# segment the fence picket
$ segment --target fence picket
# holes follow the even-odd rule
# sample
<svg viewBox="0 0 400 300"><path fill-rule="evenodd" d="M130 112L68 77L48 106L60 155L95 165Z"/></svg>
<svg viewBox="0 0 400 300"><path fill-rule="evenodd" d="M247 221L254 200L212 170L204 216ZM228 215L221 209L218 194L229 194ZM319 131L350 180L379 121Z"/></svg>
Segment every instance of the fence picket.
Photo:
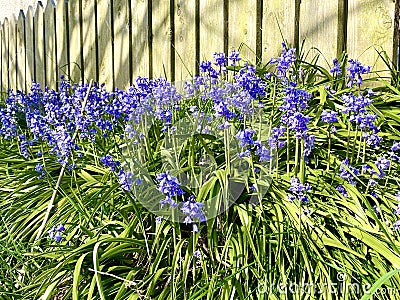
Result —
<svg viewBox="0 0 400 300"><path fill-rule="evenodd" d="M9 76L9 80L10 88L16 91L17 75L18 68L17 63L17 54L16 45L17 41L16 32L16 20L14 15L10 17L9 24Z"/></svg>
<svg viewBox="0 0 400 300"><path fill-rule="evenodd" d="M373 66L375 70L383 70L387 68L381 59L380 61L377 51L386 50L390 58L392 57L394 17L395 3L391 0L383 0L378 2L373 0L356 0L349 1L348 14L348 52L350 58L357 58L364 64Z"/></svg>
<svg viewBox="0 0 400 300"><path fill-rule="evenodd" d="M105 84L105 88L109 90L114 87L113 80L113 62L112 49L113 45L112 40L112 32L111 5L110 1L104 0L98 0L97 3L97 25L98 47L98 55L99 75L99 82Z"/></svg>
<svg viewBox="0 0 400 300"><path fill-rule="evenodd" d="M178 0L175 4L175 42L174 46L175 56L175 76L177 81L181 81L187 79L193 75L196 69L196 18L196 0Z"/></svg>
<svg viewBox="0 0 400 300"><path fill-rule="evenodd" d="M131 74L131 63L129 54L130 52L129 32L130 28L130 16L130 0L114 0L113 6L113 10L114 38L114 83L116 87L121 88L126 88L130 86Z"/></svg>
<svg viewBox="0 0 400 300"><path fill-rule="evenodd" d="M56 55L56 49L57 47L56 43L55 20L55 8L51 0L48 0L45 8L44 15L45 23L44 21L45 31L45 48L46 50L45 55L46 77L46 85L54 89L58 80L57 60Z"/></svg>
<svg viewBox="0 0 400 300"><path fill-rule="evenodd" d="M34 20L35 42L34 40L35 48L35 57L34 61L35 65L35 81L43 87L45 84L45 45L44 40L45 42L44 29L44 16L43 12L44 12L41 2L38 2L35 12L34 16Z"/></svg>
<svg viewBox="0 0 400 300"><path fill-rule="evenodd" d="M26 14L25 23L25 40L26 62L26 88L28 91L31 87L32 80L34 79L34 68L35 64L34 59L35 54L34 39L34 28L33 17L34 15L32 6L30 6Z"/></svg>
<svg viewBox="0 0 400 300"><path fill-rule="evenodd" d="M81 16L80 9L80 1L68 1L68 9L69 31L69 37L70 59L69 63L71 81L75 82L79 82L83 79L84 73L84 66L82 60L82 54L81 31L81 24L80 20Z"/></svg>
<svg viewBox="0 0 400 300"><path fill-rule="evenodd" d="M5 92L7 91L9 86L8 77L8 62L9 64L8 55L8 19L6 18L2 23L2 70L2 91Z"/></svg>
<svg viewBox="0 0 400 300"><path fill-rule="evenodd" d="M17 22L17 49L16 47L17 55L17 63L18 61L17 68L18 66L17 75L17 82L16 86L18 90L26 90L26 63L25 32L25 16L23 12L24 11L20 11Z"/></svg>
<svg viewBox="0 0 400 300"><path fill-rule="evenodd" d="M262 59L265 64L273 57L277 56L281 53L282 45L281 47L282 37L288 41L289 45L293 46L295 39L295 1L270 0L272 1L264 1L263 6L262 38Z"/></svg>
<svg viewBox="0 0 400 300"><path fill-rule="evenodd" d="M171 39L173 34L170 22L171 22L170 9L170 0L165 0L161 1L152 1L152 10L153 14L152 21L152 64L153 68L152 72L152 76L156 78L160 76L166 77L167 79L172 80L174 75L171 68Z"/></svg>
<svg viewBox="0 0 400 300"><path fill-rule="evenodd" d="M98 82L98 78L96 62L96 54L97 46L96 35L95 0L82 0L82 16L83 50L84 74L86 82L88 82L92 79Z"/></svg>
<svg viewBox="0 0 400 300"><path fill-rule="evenodd" d="M56 53L57 61L57 72L58 76L62 75L68 77L70 76L69 67L69 63L68 30L68 26L67 17L68 11L67 4L66 0L58 0L56 7L56 22L55 26L56 30L57 48L57 55Z"/></svg>
<svg viewBox="0 0 400 300"><path fill-rule="evenodd" d="M229 22L228 36L228 48L229 52L235 49L240 51L242 59L256 64L256 42L257 26L256 28L257 13L256 9L257 4L257 0L246 0L242 1L231 1L229 4L229 19L235 22Z"/></svg>

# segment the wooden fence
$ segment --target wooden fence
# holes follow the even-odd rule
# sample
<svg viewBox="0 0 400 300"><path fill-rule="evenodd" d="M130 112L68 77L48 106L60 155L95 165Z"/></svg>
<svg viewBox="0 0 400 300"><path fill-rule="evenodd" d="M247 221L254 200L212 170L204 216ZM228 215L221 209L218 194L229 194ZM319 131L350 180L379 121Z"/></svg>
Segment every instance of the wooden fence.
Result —
<svg viewBox="0 0 400 300"><path fill-rule="evenodd" d="M293 46L298 48L305 38L304 49L318 48L329 63L346 48L352 58L359 58L364 64L375 65L375 69L384 69L384 63L377 61L377 50L385 50L393 61L397 62L398 51L399 13L400 0L201 0L58 0L56 6L49 0L45 7L40 3L34 8L30 7L26 13L21 12L17 17L3 20L0 27L1 90L6 92L7 88L26 90L30 88L31 79L54 88L59 78L63 74L76 81L93 79L106 84L109 89L116 87L125 88L131 84L137 76L165 76L172 81L185 79L196 72L199 62L204 59L211 59L214 52L227 52L240 48L242 57L254 63L258 61L267 62L270 58L278 55L281 49L282 35ZM317 49L311 49L309 57L317 53Z"/></svg>

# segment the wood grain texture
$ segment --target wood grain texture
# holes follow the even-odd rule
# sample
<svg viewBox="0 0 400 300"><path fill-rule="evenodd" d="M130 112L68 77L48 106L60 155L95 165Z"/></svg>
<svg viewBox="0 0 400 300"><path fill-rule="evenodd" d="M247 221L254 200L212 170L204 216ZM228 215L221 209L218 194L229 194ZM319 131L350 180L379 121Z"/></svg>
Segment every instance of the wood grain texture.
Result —
<svg viewBox="0 0 400 300"><path fill-rule="evenodd" d="M9 20L9 84L11 89L15 91L16 91L17 83L17 73L18 69L17 62L17 53L16 47L17 43L16 30L16 21L15 16L11 16Z"/></svg>
<svg viewBox="0 0 400 300"><path fill-rule="evenodd" d="M359 59L363 64L373 66L373 70L382 70L387 68L379 56L376 50L381 51L386 50L389 56L392 56L392 51L395 3L391 0L354 0L349 2L348 27L348 52L350 58Z"/></svg>
<svg viewBox="0 0 400 300"><path fill-rule="evenodd" d="M147 1L145 0L131 0L132 33L131 39L132 51L132 81L133 83L138 76L146 77L149 76L149 48L148 25L149 27L147 8L148 10Z"/></svg>
<svg viewBox="0 0 400 300"><path fill-rule="evenodd" d="M295 36L295 1L277 0L270 0L268 1L264 1L263 5L262 40L263 47L262 56L262 60L265 64L272 58L280 55L282 48L281 43L282 45L283 40L287 40L290 46L294 46Z"/></svg>
<svg viewBox="0 0 400 300"><path fill-rule="evenodd" d="M338 0L323 1L315 0L303 0L300 5L300 44L304 39L304 47L303 51L307 54L306 59L310 61L317 55L321 53L322 55L318 61L323 67L327 67L331 64L333 59L336 58L338 50L337 46L338 34Z"/></svg>
<svg viewBox="0 0 400 300"><path fill-rule="evenodd" d="M45 9L44 15L45 23L44 21L45 29L45 47L46 51L45 55L46 75L46 85L54 90L56 87L56 83L58 80L57 68L56 47L55 17L55 8L53 5L51 0L48 0Z"/></svg>
<svg viewBox="0 0 400 300"><path fill-rule="evenodd" d="M34 63L35 65L34 58L35 54L34 39L34 28L33 17L34 15L32 6L30 6L26 14L25 21L25 31L26 33L25 38L26 60L26 86L27 90L30 90L32 81L34 78Z"/></svg>
<svg viewBox="0 0 400 300"><path fill-rule="evenodd" d="M26 91L26 58L25 35L25 14L21 10L19 15L18 15L16 36L17 40L17 49L16 47L17 55L17 63L18 61L17 68L18 66L17 73L17 83L16 85L18 90Z"/></svg>
<svg viewBox="0 0 400 300"><path fill-rule="evenodd" d="M152 74L154 78L165 77L170 80L172 75L171 72L171 39L170 14L170 0L160 0L158 1L153 1L152 8L152 41L153 45L152 47L153 67Z"/></svg>
<svg viewBox="0 0 400 300"><path fill-rule="evenodd" d="M256 44L257 26L256 28L257 13L256 9L257 5L257 0L240 0L238 1L231 1L229 4L229 24L228 35L229 33L228 42L228 49L230 53L233 49L240 50L242 60L249 61L256 64Z"/></svg>
<svg viewBox="0 0 400 300"><path fill-rule="evenodd" d="M130 45L129 38L129 29L130 0L113 0L113 10L114 38L114 82L116 87L124 89L130 86L130 63L129 50Z"/></svg>
<svg viewBox="0 0 400 300"><path fill-rule="evenodd" d="M6 92L7 91L9 87L8 72L9 65L8 52L8 33L9 35L8 26L8 20L7 18L3 21L2 26L2 91Z"/></svg>
<svg viewBox="0 0 400 300"><path fill-rule="evenodd" d="M83 79L82 76L82 69L84 66L82 63L82 51L81 34L80 13L79 0L70 0L68 3L68 10L69 32L70 58L69 64L70 70L70 77L73 82L79 82Z"/></svg>
<svg viewBox="0 0 400 300"><path fill-rule="evenodd" d="M39 2L36 7L34 16L34 20L35 42L34 40L35 48L35 81L43 87L45 84L45 45L44 40L45 42L44 29L44 10L42 4Z"/></svg>
<svg viewBox="0 0 400 300"><path fill-rule="evenodd" d="M95 0L82 0L82 17L83 47L83 51L84 71L85 81L88 82L92 79L97 82L98 78L96 67L97 62L96 55L97 42L96 39L96 27Z"/></svg>
<svg viewBox="0 0 400 300"><path fill-rule="evenodd" d="M62 75L68 77L70 76L69 67L69 59L68 54L69 56L68 41L68 31L67 12L68 14L67 2L64 0L58 0L56 7L56 22L55 26L56 30L57 48L57 55L56 53L57 61L57 65L59 78Z"/></svg>
<svg viewBox="0 0 400 300"><path fill-rule="evenodd" d="M224 52L224 5L223 1L205 0L200 1L200 61L207 60L213 60L213 54L216 52Z"/></svg>
<svg viewBox="0 0 400 300"><path fill-rule="evenodd" d="M180 81L188 79L194 75L196 71L196 60L195 62L196 31L195 16L196 0L180 0L175 2L175 42L174 46L175 54L175 75L176 81Z"/></svg>
<svg viewBox="0 0 400 300"><path fill-rule="evenodd" d="M112 40L112 29L111 22L112 24L111 13L111 5L110 1L104 0L99 0L97 3L97 16L98 54L99 74L99 82L105 84L105 88L109 90L113 89L113 62L112 49L113 45Z"/></svg>

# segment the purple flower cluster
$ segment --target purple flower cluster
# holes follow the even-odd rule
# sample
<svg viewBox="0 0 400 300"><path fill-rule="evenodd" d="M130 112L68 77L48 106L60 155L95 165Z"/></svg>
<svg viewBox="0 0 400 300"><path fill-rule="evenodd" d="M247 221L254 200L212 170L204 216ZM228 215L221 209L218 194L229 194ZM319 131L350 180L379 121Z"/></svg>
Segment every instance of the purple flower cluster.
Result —
<svg viewBox="0 0 400 300"><path fill-rule="evenodd" d="M63 238L61 233L66 230L62 224L60 224L56 227L53 227L52 229L48 231L49 237L50 239L54 240L58 243L61 242L61 241Z"/></svg>
<svg viewBox="0 0 400 300"><path fill-rule="evenodd" d="M289 201L293 201L297 200L303 203L308 203L309 201L307 194L311 189L311 187L308 183L304 184L302 184L298 178L296 177L295 177L291 179L291 185L289 189L291 195L288 195L288 199Z"/></svg>
<svg viewBox="0 0 400 300"><path fill-rule="evenodd" d="M197 225L196 222L202 222L206 221L206 219L202 211L201 210L204 205L203 203L196 202L194 196L190 196L187 200L183 202L180 208L184 215L186 215L185 220L184 218L184 223L189 224L193 224L193 232L198 232L199 230Z"/></svg>
<svg viewBox="0 0 400 300"><path fill-rule="evenodd" d="M348 64L349 62L349 65L347 69L349 71L348 76L349 78L348 87L353 87L354 84L357 84L359 87L362 83L362 76L360 75L366 74L370 72L371 68L370 66L362 66L360 62L357 60L349 59Z"/></svg>
<svg viewBox="0 0 400 300"><path fill-rule="evenodd" d="M391 148L391 151L389 152L390 158L396 161L400 161L400 156L395 152L398 152L400 149L400 142L393 142L393 144Z"/></svg>
<svg viewBox="0 0 400 300"><path fill-rule="evenodd" d="M133 175L132 173L128 171L127 172L123 169L125 168L121 168L117 175L119 179L119 182L122 188L126 191L130 191L132 186L133 180Z"/></svg>
<svg viewBox="0 0 400 300"><path fill-rule="evenodd" d="M330 73L332 73L334 75L340 76L342 73L341 67L339 63L338 59L335 58L333 61L333 67L330 71Z"/></svg>
<svg viewBox="0 0 400 300"><path fill-rule="evenodd" d="M45 176L46 172L44 169L43 165L40 163L39 163L35 166L35 170L38 174L39 173L38 179L42 179Z"/></svg>
<svg viewBox="0 0 400 300"><path fill-rule="evenodd" d="M159 191L166 195L165 199L160 201L161 207L162 207L166 204L170 205L172 207L176 207L177 203L171 197L183 195L184 193L185 192L181 189L181 185L177 178L171 175L169 171L167 171L164 173L157 174L158 188Z"/></svg>
<svg viewBox="0 0 400 300"><path fill-rule="evenodd" d="M293 48L288 49L285 43L282 43L282 52L281 56L275 59L271 59L270 62L272 64L277 64L276 67L277 73L277 77L285 81L287 80L287 73L288 71L296 60L296 50Z"/></svg>
<svg viewBox="0 0 400 300"><path fill-rule="evenodd" d="M337 112L333 111L329 112L324 110L321 114L321 121L325 123L334 123L338 122L337 116Z"/></svg>
<svg viewBox="0 0 400 300"><path fill-rule="evenodd" d="M350 184L355 185L357 184L357 181L354 179L360 174L359 170L354 167L350 166L349 161L347 158L346 159L342 161L339 169L340 173L339 176L343 179L350 183Z"/></svg>
<svg viewBox="0 0 400 300"><path fill-rule="evenodd" d="M111 155L107 155L105 156L100 158L100 161L106 166L111 168L109 169L113 172L114 172L116 168L120 166L120 163L117 159L115 162Z"/></svg>

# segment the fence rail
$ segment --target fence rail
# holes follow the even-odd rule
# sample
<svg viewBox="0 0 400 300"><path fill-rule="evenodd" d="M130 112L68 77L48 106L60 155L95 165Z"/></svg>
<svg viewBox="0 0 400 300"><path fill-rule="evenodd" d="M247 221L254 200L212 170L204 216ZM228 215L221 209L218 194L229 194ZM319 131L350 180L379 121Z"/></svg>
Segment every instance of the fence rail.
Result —
<svg viewBox="0 0 400 300"><path fill-rule="evenodd" d="M227 52L240 48L242 57L252 62L266 62L280 52L282 36L297 49L304 39L304 49L310 49L309 58L320 51L326 64L346 49L350 56L361 60L366 64L373 65L376 70L386 68L376 51L385 50L394 63L398 60L400 0L235 0L58 0L56 6L49 0L44 7L41 2L35 8L31 7L25 12L1 22L0 30L1 90L6 92L7 88L24 90L30 88L31 79L53 88L57 86L60 75L65 75L76 81L93 79L106 84L109 89L116 87L125 88L132 84L136 76L165 76L172 81L185 79L196 72L199 61L212 57L213 52Z"/></svg>

